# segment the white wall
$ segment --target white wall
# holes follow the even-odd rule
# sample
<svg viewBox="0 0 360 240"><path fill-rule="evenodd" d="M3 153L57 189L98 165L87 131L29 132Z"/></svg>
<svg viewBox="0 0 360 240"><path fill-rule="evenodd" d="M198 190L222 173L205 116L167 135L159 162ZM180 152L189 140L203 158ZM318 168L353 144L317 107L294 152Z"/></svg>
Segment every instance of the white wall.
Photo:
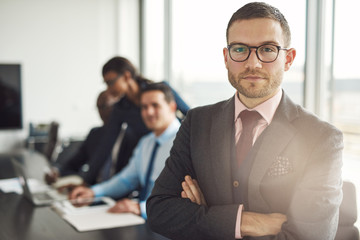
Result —
<svg viewBox="0 0 360 240"><path fill-rule="evenodd" d="M120 28L124 23L119 24L119 20L126 21L126 16L119 17L119 7L123 8L129 6L131 11L136 11L130 0L0 0L0 63L22 63L23 120L24 130L0 131L0 151L5 151L18 146L23 142L27 135L29 122L49 122L56 119L60 124L60 137L74 137L85 136L91 127L102 124L97 113L95 104L98 93L105 88L101 75L101 68L108 59L116 55L120 54L134 61L138 53L131 56L131 49L135 49L136 39L132 41L133 45L125 46L119 44L121 39ZM125 25L130 29L135 29L128 26L130 22Z"/></svg>

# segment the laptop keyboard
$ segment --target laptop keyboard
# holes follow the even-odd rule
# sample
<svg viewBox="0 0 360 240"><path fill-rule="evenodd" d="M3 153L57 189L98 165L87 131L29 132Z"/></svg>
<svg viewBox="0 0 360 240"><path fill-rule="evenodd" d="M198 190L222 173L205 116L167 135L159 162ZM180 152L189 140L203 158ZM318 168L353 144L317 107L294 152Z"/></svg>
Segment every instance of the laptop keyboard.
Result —
<svg viewBox="0 0 360 240"><path fill-rule="evenodd" d="M35 193L33 194L35 198L42 201L45 200L54 200L54 198L48 194L46 193Z"/></svg>

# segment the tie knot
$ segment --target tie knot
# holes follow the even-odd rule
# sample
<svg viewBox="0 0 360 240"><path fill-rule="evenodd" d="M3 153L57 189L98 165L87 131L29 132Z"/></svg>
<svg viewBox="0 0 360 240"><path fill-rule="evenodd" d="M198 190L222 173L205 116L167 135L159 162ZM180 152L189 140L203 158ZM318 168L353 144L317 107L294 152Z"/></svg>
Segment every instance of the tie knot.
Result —
<svg viewBox="0 0 360 240"><path fill-rule="evenodd" d="M257 122L263 117L256 111L252 111L244 110L239 114L239 118L240 117L242 122L245 127L250 124L250 125L257 124Z"/></svg>

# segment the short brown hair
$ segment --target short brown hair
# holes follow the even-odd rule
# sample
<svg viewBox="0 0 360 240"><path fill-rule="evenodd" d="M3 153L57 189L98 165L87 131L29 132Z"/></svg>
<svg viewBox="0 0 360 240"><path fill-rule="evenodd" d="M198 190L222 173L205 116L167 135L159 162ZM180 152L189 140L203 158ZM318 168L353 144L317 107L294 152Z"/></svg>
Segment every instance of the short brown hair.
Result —
<svg viewBox="0 0 360 240"><path fill-rule="evenodd" d="M164 94L165 100L168 104L169 103L176 100L175 99L172 90L169 85L164 82L156 82L158 83L153 83L148 85L143 89L141 91L141 95L146 92L153 91L160 91Z"/></svg>
<svg viewBox="0 0 360 240"><path fill-rule="evenodd" d="M228 24L226 32L226 38L228 43L228 35L229 29L234 22L241 20L246 20L258 18L268 18L276 21L280 23L282 30L283 30L284 40L285 47L289 47L291 42L291 35L290 28L287 21L282 13L276 8L266 3L260 2L253 2L245 5L236 11L232 16Z"/></svg>

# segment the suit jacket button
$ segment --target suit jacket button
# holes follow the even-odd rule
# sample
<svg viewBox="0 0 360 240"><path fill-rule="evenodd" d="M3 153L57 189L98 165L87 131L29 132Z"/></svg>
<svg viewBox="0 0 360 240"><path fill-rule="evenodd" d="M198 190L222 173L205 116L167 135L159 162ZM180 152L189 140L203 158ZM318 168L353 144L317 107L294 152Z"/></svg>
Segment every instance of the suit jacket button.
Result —
<svg viewBox="0 0 360 240"><path fill-rule="evenodd" d="M233 185L236 189L239 185L239 182L235 180L233 183Z"/></svg>

